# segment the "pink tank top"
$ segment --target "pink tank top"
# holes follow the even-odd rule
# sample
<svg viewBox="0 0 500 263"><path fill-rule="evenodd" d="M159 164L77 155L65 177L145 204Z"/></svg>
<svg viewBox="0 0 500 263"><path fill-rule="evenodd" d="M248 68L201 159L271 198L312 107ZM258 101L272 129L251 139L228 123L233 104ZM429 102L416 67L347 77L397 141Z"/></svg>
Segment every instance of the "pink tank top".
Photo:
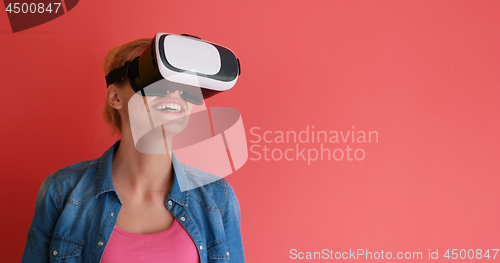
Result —
<svg viewBox="0 0 500 263"><path fill-rule="evenodd" d="M195 263L199 263L199 258L197 248L189 235L175 218L170 228L162 232L153 234L137 234L124 231L119 228L115 225L114 229L106 246L100 263L135 263L140 262L155 263L172 262Z"/></svg>

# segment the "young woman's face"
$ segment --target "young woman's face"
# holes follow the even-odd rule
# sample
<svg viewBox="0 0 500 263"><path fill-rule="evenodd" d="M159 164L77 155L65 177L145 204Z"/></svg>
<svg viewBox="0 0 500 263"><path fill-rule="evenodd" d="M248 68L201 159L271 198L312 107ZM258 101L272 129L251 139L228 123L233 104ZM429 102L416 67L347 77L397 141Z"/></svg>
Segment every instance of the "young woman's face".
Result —
<svg viewBox="0 0 500 263"><path fill-rule="evenodd" d="M181 132L186 127L189 120L189 116L193 107L193 104L184 100L181 96L183 91L170 91L165 97L153 96L149 96L143 97L143 100L147 101L148 109L151 115L152 122L157 126L162 124L166 134L176 134Z"/></svg>
<svg viewBox="0 0 500 263"><path fill-rule="evenodd" d="M173 91L167 92L166 96L162 97L158 96L143 96L139 93L134 92L128 81L120 90L122 94L120 94L123 99L125 106L121 111L123 122L127 121L130 125L135 142L146 135L156 138L160 132L162 136L170 137L183 131L186 127L189 121L189 116L194 105L190 102L185 101L181 96L183 91Z"/></svg>

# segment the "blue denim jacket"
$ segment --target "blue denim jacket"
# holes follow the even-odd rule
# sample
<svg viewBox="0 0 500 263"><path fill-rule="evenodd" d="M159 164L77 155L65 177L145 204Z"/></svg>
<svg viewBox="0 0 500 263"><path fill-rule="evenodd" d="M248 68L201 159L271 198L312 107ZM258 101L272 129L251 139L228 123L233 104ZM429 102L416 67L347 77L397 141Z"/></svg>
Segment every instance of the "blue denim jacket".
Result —
<svg viewBox="0 0 500 263"><path fill-rule="evenodd" d="M119 140L98 159L77 163L56 172L45 179L41 186L36 200L34 216L27 237L27 241L21 263L56 262L83 262L96 263L100 261L115 224L122 205L121 201L113 185L111 171L113 155L120 142ZM197 247L201 263L210 262L244 262L244 257L240 227L240 210L238 201L229 183L223 179L207 182L214 175L180 163L173 154L172 161L175 175L173 185L165 200L165 206L188 232ZM179 186L185 180L198 180L200 187L182 192Z"/></svg>

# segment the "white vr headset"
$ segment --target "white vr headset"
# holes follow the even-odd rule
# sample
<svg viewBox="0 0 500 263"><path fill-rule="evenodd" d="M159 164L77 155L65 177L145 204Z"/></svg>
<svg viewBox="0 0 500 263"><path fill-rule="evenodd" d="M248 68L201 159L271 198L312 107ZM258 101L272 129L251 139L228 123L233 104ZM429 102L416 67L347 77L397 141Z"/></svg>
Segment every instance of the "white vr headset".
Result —
<svg viewBox="0 0 500 263"><path fill-rule="evenodd" d="M127 61L124 66L111 71L106 77L106 85L108 86L129 77L131 86L136 93L140 91L142 96L166 96L168 91L183 90L181 97L185 100L197 105L203 104L203 99L208 98L218 93L232 88L240 75L240 63L232 51L222 46L210 42L204 41L197 37L185 34L180 35L164 33L157 33L146 50L142 54L131 61Z"/></svg>

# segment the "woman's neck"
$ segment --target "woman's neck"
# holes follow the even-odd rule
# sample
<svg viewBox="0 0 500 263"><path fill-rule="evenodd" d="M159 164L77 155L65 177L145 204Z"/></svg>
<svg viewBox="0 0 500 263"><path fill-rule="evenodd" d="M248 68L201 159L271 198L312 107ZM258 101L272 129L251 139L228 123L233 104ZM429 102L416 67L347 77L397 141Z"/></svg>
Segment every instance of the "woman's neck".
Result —
<svg viewBox="0 0 500 263"><path fill-rule="evenodd" d="M168 154L144 154L136 150L133 140L127 137L122 135L122 139L118 148L113 156L112 169L113 184L117 187L118 184L121 188L125 187L129 190L141 195L159 191L168 192L173 182L173 170L171 156L171 152Z"/></svg>

